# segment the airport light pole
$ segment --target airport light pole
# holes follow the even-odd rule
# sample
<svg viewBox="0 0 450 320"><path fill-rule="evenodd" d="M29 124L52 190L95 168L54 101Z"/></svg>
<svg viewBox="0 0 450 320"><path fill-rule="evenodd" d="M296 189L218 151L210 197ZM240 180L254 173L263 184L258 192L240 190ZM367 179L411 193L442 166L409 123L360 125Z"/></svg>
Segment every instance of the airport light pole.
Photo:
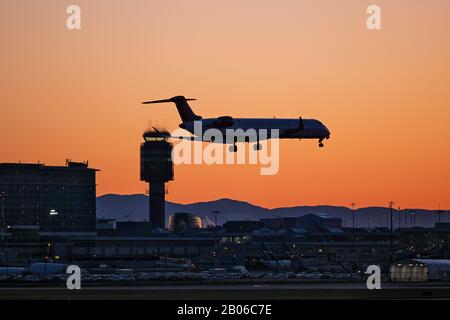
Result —
<svg viewBox="0 0 450 320"><path fill-rule="evenodd" d="M55 226L51 225L52 229L53 229L52 244L52 252L51 250L52 256L52 261L55 257ZM50 217L50 221L52 221L52 216L55 216L55 218L58 214L57 210L51 209L49 213Z"/></svg>
<svg viewBox="0 0 450 320"><path fill-rule="evenodd" d="M1 192L0 195L2 199L1 213L2 219L1 229L2 233L1 239L2 243L2 247L3 247L4 239L4 230L5 220L4 215L5 203L7 194L5 192Z"/></svg>
<svg viewBox="0 0 450 320"><path fill-rule="evenodd" d="M355 231L355 207L356 203L353 202L349 204L352 206L352 224L353 234Z"/></svg>
<svg viewBox="0 0 450 320"><path fill-rule="evenodd" d="M353 202L349 204L352 206L352 235L353 245L355 245L355 207L356 203Z"/></svg>
<svg viewBox="0 0 450 320"><path fill-rule="evenodd" d="M214 214L215 232L215 239L214 244L215 242L214 249L214 257L215 261L214 263L216 269L218 266L218 252L217 235L217 231L218 233L217 226L217 214L220 214L221 211L217 209L216 210L212 210L213 215Z"/></svg>
<svg viewBox="0 0 450 320"><path fill-rule="evenodd" d="M392 201L389 202L390 220L390 250L391 252L390 257L391 263L393 260L393 208L394 202Z"/></svg>
<svg viewBox="0 0 450 320"><path fill-rule="evenodd" d="M393 205L395 204L392 200L390 203L389 201L389 205L390 219L390 229L392 235L393 232Z"/></svg>
<svg viewBox="0 0 450 320"><path fill-rule="evenodd" d="M1 233L2 253L2 264L3 262L3 256L5 253L4 237L5 229L5 216L4 218L5 203L7 195L6 192L2 191L0 194L2 200L1 213L2 220L1 223Z"/></svg>

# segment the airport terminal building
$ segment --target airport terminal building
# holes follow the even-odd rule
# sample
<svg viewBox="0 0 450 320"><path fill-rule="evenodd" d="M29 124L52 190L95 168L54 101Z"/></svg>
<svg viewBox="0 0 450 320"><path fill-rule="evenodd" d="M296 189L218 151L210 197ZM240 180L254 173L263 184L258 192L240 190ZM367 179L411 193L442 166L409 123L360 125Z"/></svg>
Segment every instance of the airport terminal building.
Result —
<svg viewBox="0 0 450 320"><path fill-rule="evenodd" d="M2 230L15 229L34 229L40 232L56 232L60 233L75 232L95 232L96 224L96 169L89 168L87 163L82 163L67 161L66 166L47 166L43 164L0 163L0 207L2 211Z"/></svg>

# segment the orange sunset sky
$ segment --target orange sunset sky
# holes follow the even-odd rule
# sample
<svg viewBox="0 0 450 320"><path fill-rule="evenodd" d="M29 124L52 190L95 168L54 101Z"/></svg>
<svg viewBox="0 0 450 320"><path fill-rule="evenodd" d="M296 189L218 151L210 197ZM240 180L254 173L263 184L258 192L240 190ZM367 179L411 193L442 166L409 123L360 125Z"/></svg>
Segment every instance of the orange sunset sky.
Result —
<svg viewBox="0 0 450 320"><path fill-rule="evenodd" d="M50 165L63 165L67 157L75 161L89 160L89 165L98 169L98 194L112 193L127 194L144 192L148 186L139 180L139 146L142 141L142 132L151 124L174 129L181 122L173 105L142 106L139 101L182 95L198 98L191 105L196 113L203 116L318 118L332 131L323 149L317 147L317 141L281 141L280 172L273 176L261 176L256 165L180 165L175 167L175 180L169 184L168 200L185 203L228 197L268 207L324 204L349 206L350 201L358 206L385 205L392 199L400 207L450 208L450 146L450 1L312 0L229 0L225 1L109 0L1 0L0 5L0 95L1 99L0 162L43 162ZM366 27L366 7L371 4L380 5L382 12L382 31L369 31ZM82 30L69 31L66 27L66 7L74 3L81 7Z"/></svg>

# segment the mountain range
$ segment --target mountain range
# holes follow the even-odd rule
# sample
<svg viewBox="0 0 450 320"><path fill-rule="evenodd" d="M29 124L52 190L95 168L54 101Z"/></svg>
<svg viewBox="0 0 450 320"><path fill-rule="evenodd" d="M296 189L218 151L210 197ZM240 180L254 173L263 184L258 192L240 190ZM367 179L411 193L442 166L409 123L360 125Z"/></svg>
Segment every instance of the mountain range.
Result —
<svg viewBox="0 0 450 320"><path fill-rule="evenodd" d="M251 204L247 202L224 198L219 200L181 204L166 201L166 221L171 214L178 212L189 212L201 217L204 225L213 225L215 220L213 210L221 210L217 215L217 223L222 224L227 221L246 220L258 220L263 218L284 217L297 217L312 213L330 217L341 218L344 227L352 227L352 209L345 207L324 205L283 207L270 209ZM115 219L119 221L148 221L148 196L141 194L126 195L106 194L97 198L97 217ZM355 216L355 226L360 227L369 227L390 226L389 207L365 207L356 209ZM433 227L438 220L438 215L434 210L415 209L415 225L419 227ZM393 209L393 224L396 229L399 225L399 216L402 228L406 226L406 219L408 227L413 226L413 213ZM441 216L442 222L450 221L445 212Z"/></svg>

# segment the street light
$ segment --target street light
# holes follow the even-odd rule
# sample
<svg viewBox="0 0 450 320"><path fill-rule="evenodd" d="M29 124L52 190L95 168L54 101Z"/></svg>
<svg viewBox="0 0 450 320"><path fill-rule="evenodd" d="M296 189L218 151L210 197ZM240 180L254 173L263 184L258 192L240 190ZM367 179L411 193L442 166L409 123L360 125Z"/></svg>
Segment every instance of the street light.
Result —
<svg viewBox="0 0 450 320"><path fill-rule="evenodd" d="M215 209L217 210L212 210L212 213L214 213L215 233L215 250L214 248L215 267L216 269L218 266L218 253L217 236L217 214L218 214L222 211Z"/></svg>
<svg viewBox="0 0 450 320"><path fill-rule="evenodd" d="M50 226L51 227L53 231L52 242L52 259L54 258L55 254L55 226L53 226L53 223L51 223ZM53 216L57 217L58 213L55 209L51 209L49 213L50 217L50 221L52 222L52 215Z"/></svg>
<svg viewBox="0 0 450 320"><path fill-rule="evenodd" d="M353 247L354 251L355 249L355 242L356 238L355 233L355 207L356 203L353 202L349 204L352 206L352 237L354 249Z"/></svg>
<svg viewBox="0 0 450 320"><path fill-rule="evenodd" d="M1 235L2 246L3 248L4 236L4 228L5 222L4 213L6 197L7 196L6 192L2 191L0 194L2 201L1 212L2 220L1 225L2 237Z"/></svg>
<svg viewBox="0 0 450 320"><path fill-rule="evenodd" d="M355 230L355 207L356 203L353 202L349 204L352 206L352 223L353 233Z"/></svg>
<svg viewBox="0 0 450 320"><path fill-rule="evenodd" d="M5 255L4 235L5 231L5 219L4 215L5 205L7 194L6 192L2 191L0 194L2 202L1 209L1 215L2 219L1 224L1 234L2 252L2 264L3 262L3 256L4 254L7 261L7 254Z"/></svg>
<svg viewBox="0 0 450 320"><path fill-rule="evenodd" d="M394 261L393 260L393 205L396 204L392 201L389 202L390 221L390 262Z"/></svg>

